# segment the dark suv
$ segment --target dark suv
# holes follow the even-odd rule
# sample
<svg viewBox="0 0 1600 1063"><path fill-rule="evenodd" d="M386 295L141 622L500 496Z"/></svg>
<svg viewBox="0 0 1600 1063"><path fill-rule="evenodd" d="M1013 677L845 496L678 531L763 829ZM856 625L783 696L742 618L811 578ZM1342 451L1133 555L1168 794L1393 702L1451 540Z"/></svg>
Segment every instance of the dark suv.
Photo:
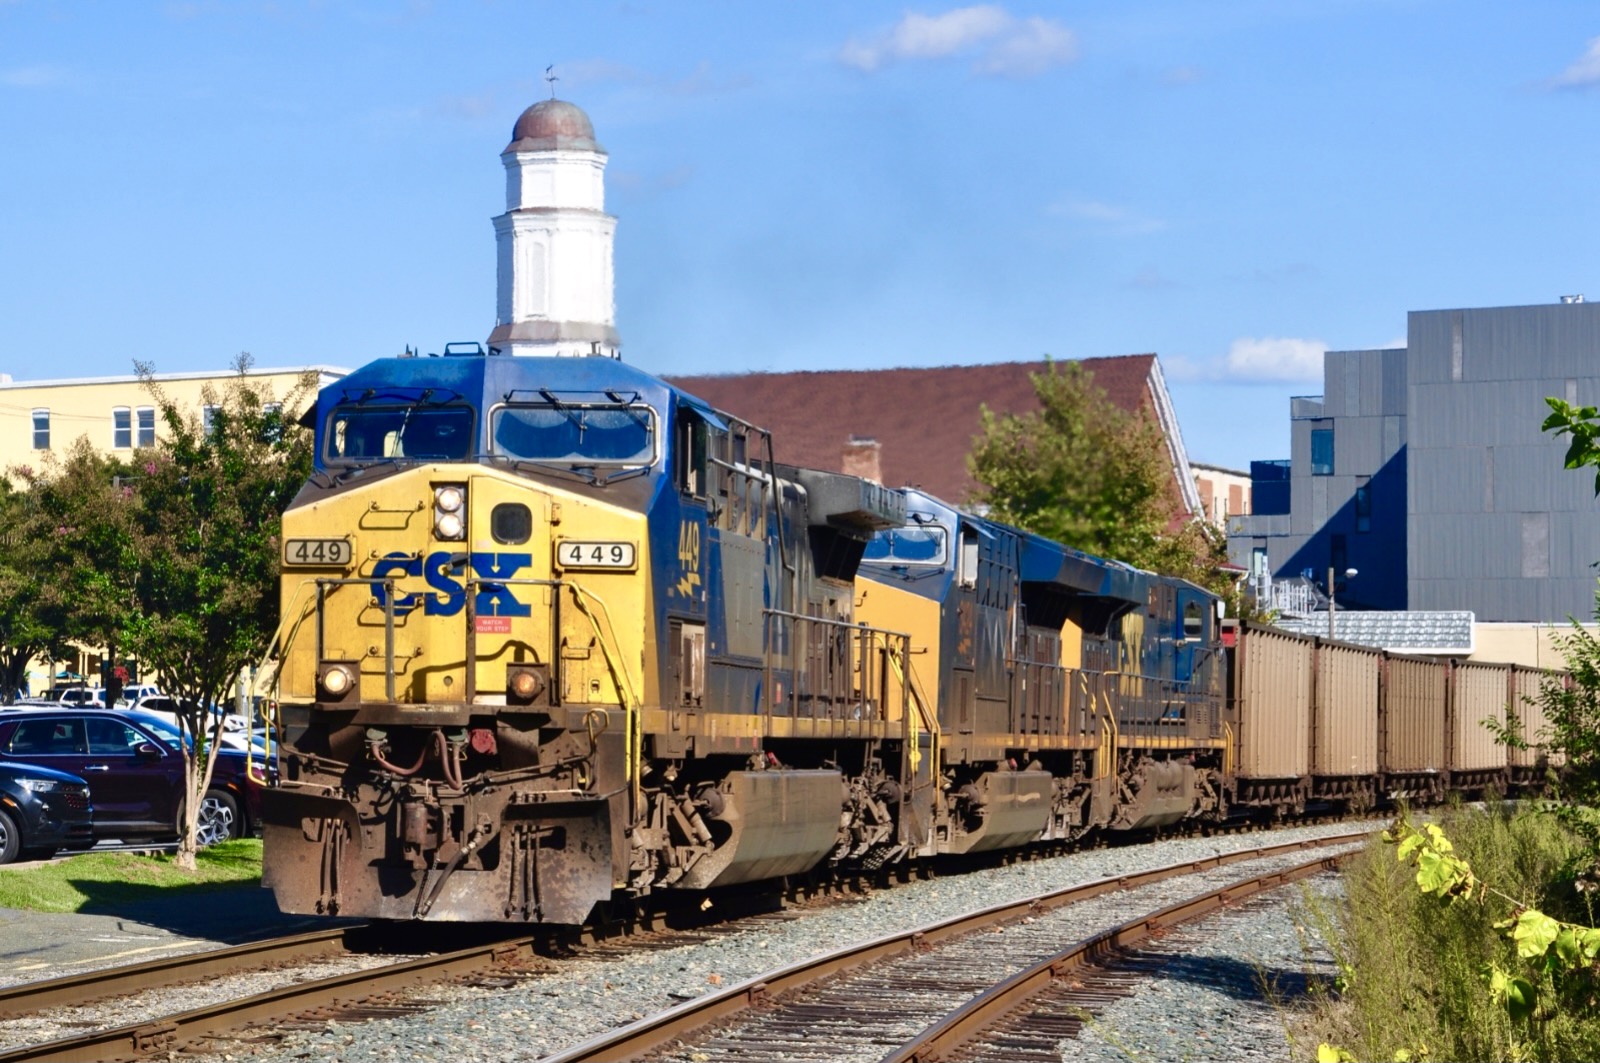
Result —
<svg viewBox="0 0 1600 1063"><path fill-rule="evenodd" d="M92 816L89 789L83 778L52 769L17 763L0 763L0 865L19 859L47 859L61 849L86 849L93 845Z"/></svg>
<svg viewBox="0 0 1600 1063"><path fill-rule="evenodd" d="M95 806L94 837L127 840L171 838L178 833L184 790L182 739L164 720L134 712L87 709L27 709L0 710L0 763L30 764L70 772L89 781ZM259 822L262 761L257 756L250 773L244 753L224 749L211 751L217 764L199 816L199 840L202 846L249 834Z"/></svg>

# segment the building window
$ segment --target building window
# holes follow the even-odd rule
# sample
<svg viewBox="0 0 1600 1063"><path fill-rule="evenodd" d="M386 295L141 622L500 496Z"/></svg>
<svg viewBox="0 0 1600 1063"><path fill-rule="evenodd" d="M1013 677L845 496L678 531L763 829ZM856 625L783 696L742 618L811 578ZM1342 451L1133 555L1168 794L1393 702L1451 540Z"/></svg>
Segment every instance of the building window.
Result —
<svg viewBox="0 0 1600 1063"><path fill-rule="evenodd" d="M1348 565L1348 554L1346 536L1342 534L1333 534L1331 538L1330 565L1335 574L1335 579L1341 580Z"/></svg>
<svg viewBox="0 0 1600 1063"><path fill-rule="evenodd" d="M212 404L202 406L202 422L204 435L208 437L212 434L217 416L221 409L220 405Z"/></svg>
<svg viewBox="0 0 1600 1063"><path fill-rule="evenodd" d="M1334 433L1332 428L1326 429L1313 429L1310 434L1311 448L1311 475L1332 475L1334 471Z"/></svg>
<svg viewBox="0 0 1600 1063"><path fill-rule="evenodd" d="M132 444L132 431L131 410L125 407L113 408L113 448L118 449L129 449Z"/></svg>
<svg viewBox="0 0 1600 1063"><path fill-rule="evenodd" d="M1355 530L1359 533L1371 532L1371 493L1369 484L1362 484L1356 487L1354 499L1355 519Z"/></svg>
<svg viewBox="0 0 1600 1063"><path fill-rule="evenodd" d="M33 448L39 450L50 450L50 414L48 409L36 409L32 411Z"/></svg>
<svg viewBox="0 0 1600 1063"><path fill-rule="evenodd" d="M155 411L153 407L141 407L136 410L137 436L137 446L141 448L155 446Z"/></svg>

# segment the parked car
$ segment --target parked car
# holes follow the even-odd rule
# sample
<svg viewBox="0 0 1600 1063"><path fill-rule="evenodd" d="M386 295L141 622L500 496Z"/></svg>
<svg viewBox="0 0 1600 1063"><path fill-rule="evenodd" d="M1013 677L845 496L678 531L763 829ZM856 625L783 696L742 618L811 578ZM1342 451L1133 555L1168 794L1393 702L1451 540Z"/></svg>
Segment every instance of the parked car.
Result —
<svg viewBox="0 0 1600 1063"><path fill-rule="evenodd" d="M106 708L106 690L102 688L72 687L62 690L56 701L59 705L88 708ZM132 704L125 697L116 699L110 707L127 707Z"/></svg>
<svg viewBox="0 0 1600 1063"><path fill-rule="evenodd" d="M0 762L0 865L19 859L47 859L62 849L85 849L93 845L92 810L89 787L83 778L54 769L19 763Z"/></svg>
<svg viewBox="0 0 1600 1063"><path fill-rule="evenodd" d="M25 763L69 772L90 780L95 802L95 838L168 839L177 836L184 797L182 738L160 718L129 711L29 708L0 710L0 763ZM245 753L224 749L212 751L217 763L199 813L199 841L204 846L252 832L259 823L261 782L250 776Z"/></svg>

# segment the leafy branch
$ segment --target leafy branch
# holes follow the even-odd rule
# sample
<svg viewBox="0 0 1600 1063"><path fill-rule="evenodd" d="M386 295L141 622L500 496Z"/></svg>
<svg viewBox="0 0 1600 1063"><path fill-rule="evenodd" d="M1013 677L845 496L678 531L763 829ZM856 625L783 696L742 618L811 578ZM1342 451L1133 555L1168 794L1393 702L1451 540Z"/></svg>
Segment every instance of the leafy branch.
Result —
<svg viewBox="0 0 1600 1063"><path fill-rule="evenodd" d="M1453 846L1438 826L1429 823L1419 832L1403 819L1383 835L1385 841L1397 845L1397 859L1417 867L1416 882L1422 893L1435 895L1449 903L1475 897L1480 902L1491 896L1510 906L1511 915L1493 924L1513 942L1518 957L1552 980L1556 989L1592 988L1593 966L1600 955L1600 929L1560 920L1478 879L1467 862L1454 854ZM1491 962L1484 973L1492 997L1504 1006L1514 1020L1525 1023L1539 1018L1537 989L1532 981Z"/></svg>

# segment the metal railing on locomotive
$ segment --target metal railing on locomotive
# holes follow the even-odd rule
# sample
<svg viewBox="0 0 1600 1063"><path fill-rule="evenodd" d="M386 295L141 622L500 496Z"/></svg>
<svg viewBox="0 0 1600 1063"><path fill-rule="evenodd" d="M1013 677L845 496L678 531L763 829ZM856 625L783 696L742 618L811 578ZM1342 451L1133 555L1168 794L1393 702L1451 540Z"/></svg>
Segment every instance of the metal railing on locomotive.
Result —
<svg viewBox="0 0 1600 1063"><path fill-rule="evenodd" d="M770 609L764 610L766 635L760 712L766 717L781 716L797 719L893 723L892 710L898 709L900 728L896 737L905 743L905 770L900 781L914 791L937 783L940 727L936 716L918 689L911 663L911 635L844 620ZM777 659L785 657L795 664L787 670L792 682L779 694ZM928 743L927 766L924 770L923 736Z"/></svg>
<svg viewBox="0 0 1600 1063"><path fill-rule="evenodd" d="M1203 684L1210 681L1210 660L1205 663L1206 677L1187 682L1123 673L1117 676L1120 733L1126 736L1150 738L1181 737L1196 739L1217 739L1223 737L1221 713L1216 711L1216 695Z"/></svg>
<svg viewBox="0 0 1600 1063"><path fill-rule="evenodd" d="M886 696L892 686L899 686L899 705L904 713L912 710L909 670L894 669L888 658L897 651L901 659L910 660L910 635L860 623L781 610L764 609L765 645L763 676L763 711L771 715L780 705L790 717L844 720L888 720ZM792 682L778 695L775 657L786 656L792 661Z"/></svg>
<svg viewBox="0 0 1600 1063"><path fill-rule="evenodd" d="M558 592L550 596L550 627L552 642L547 658L554 665L560 658L553 643L562 629L561 590L566 589L591 598L597 598L574 581L558 579L468 577L464 582L465 669L463 702L473 704L477 695L477 615L476 602L478 591L499 589L509 586L533 586L553 588ZM315 651L318 662L326 659L324 640L324 615L328 588L346 585L382 586L385 636L384 654L385 698L391 702L396 701L395 632L395 581L393 577L373 578L347 577L343 578L320 578L315 581L317 591L315 612L316 628ZM604 643L609 641L596 620L589 616L596 637ZM550 695L552 705L560 705L560 683L553 683ZM623 685L619 680L619 699L625 701ZM609 655L610 647L604 644L601 649Z"/></svg>

